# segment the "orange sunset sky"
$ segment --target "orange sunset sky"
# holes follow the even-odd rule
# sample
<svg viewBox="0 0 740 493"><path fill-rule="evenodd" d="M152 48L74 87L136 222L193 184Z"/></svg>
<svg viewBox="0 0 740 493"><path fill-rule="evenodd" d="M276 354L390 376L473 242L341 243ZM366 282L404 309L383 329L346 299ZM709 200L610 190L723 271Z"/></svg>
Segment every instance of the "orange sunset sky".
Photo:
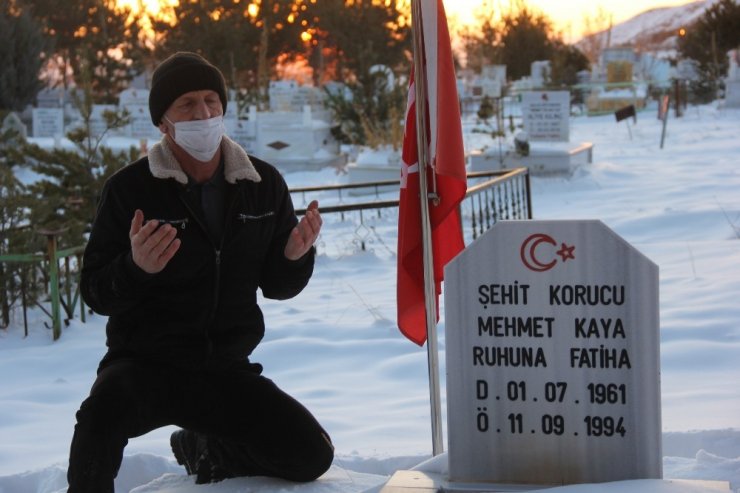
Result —
<svg viewBox="0 0 740 493"><path fill-rule="evenodd" d="M562 33L565 40L570 42L577 41L582 35L584 28L584 20L587 16L594 19L600 11L612 17L614 25L652 8L674 6L690 3L695 0L621 0L617 1L587 0L526 0L527 5L543 13L553 22L556 29ZM444 4L449 17L454 18L461 24L475 24L475 10L485 3L493 4L495 12L507 11L510 4L509 0L445 0Z"/></svg>
<svg viewBox="0 0 740 493"><path fill-rule="evenodd" d="M584 30L584 21L586 17L594 19L601 13L612 17L615 24L628 19L639 13L652 8L672 6L690 3L695 0L621 0L617 1L589 0L526 0L527 5L543 13L553 22L556 29L561 32L565 41L570 42L576 41L581 37ZM485 4L493 5L495 13L508 10L511 0L443 0L451 27L476 24L476 10ZM160 4L173 4L178 0L144 0L145 7L153 12L159 11ZM136 5L139 0L118 0L120 5Z"/></svg>

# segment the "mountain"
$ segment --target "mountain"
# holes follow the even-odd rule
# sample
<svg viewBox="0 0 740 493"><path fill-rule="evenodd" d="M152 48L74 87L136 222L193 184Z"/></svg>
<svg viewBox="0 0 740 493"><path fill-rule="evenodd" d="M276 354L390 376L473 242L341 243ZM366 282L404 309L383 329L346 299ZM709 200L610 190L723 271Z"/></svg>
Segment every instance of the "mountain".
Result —
<svg viewBox="0 0 740 493"><path fill-rule="evenodd" d="M650 9L612 27L610 33L608 29L585 37L575 44L582 49L587 46L593 46L598 39L598 45L604 47L608 45L612 47L623 45L633 45L641 51L662 51L675 50L679 28L689 28L691 24L703 15L706 10L719 0L700 0L695 2L679 6Z"/></svg>

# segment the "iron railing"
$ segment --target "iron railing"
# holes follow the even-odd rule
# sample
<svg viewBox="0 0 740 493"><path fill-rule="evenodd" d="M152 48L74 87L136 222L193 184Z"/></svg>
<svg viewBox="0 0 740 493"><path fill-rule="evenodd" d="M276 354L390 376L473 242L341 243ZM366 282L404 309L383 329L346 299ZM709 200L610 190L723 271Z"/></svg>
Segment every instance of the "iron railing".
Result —
<svg viewBox="0 0 740 493"><path fill-rule="evenodd" d="M41 232L47 237L47 250L46 254L37 253L33 254L12 254L0 255L0 264L11 264L15 263L32 264L32 269L22 269L20 273L14 273L8 269L3 269L3 273L19 276L21 302L23 310L24 334L28 335L27 307L30 301L41 309L51 320L51 327L54 341L61 336L62 321L67 325L79 304L80 320L85 323L85 307L79 289L80 268L84 246L61 249L57 248L57 235L52 232ZM49 297L49 309L36 299L28 294L28 287L40 281L46 284L46 291ZM66 316L62 318L62 309ZM63 260L61 270L59 264Z"/></svg>
<svg viewBox="0 0 740 493"><path fill-rule="evenodd" d="M0 264L30 263L34 267L20 272L20 280L25 333L28 333L26 309L29 301L33 302L50 317L54 341L61 336L62 323L67 324L78 308L81 319L84 323L86 309L80 293L79 282L84 246L62 249L57 249L57 235L52 232L43 232L47 238L47 253L0 255ZM468 224L470 236L475 239L499 221L509 219L532 219L531 191L529 173L525 167L511 170L468 173L469 186L465 198L460 207L463 223ZM340 221L345 221L347 213L358 213L359 221L355 233L362 228L373 229L364 224L367 211L374 211L380 218L382 210L398 207L398 198L389 199L384 197L398 192L399 180L382 181L352 184L294 188L291 194L301 196L304 204L309 196L320 193L337 192L337 203L321 206L321 215L340 214ZM26 286L44 281L49 298L49 308L27 295ZM375 200L343 202L347 199L346 192L363 189L375 195ZM365 239L357 234L361 248L365 251ZM306 211L305 207L296 209L296 214L302 216ZM12 272L8 269L3 269L4 274Z"/></svg>
<svg viewBox="0 0 740 493"><path fill-rule="evenodd" d="M465 198L461 205L461 215L464 223L469 224L471 238L475 239L500 220L517 219L532 219L532 213L530 176L527 167L508 170L467 173L469 186ZM383 181L349 184L294 188L290 190L293 195L301 197L301 201L304 206L313 195L336 191L336 203L320 206L321 215L338 214L343 222L348 212L358 212L360 225L364 224L365 220L364 212L375 210L379 218L382 210L398 207L400 201L396 198L383 198L392 193L398 194L399 180L387 180ZM363 189L376 197L372 200L344 203L348 191ZM306 211L305 206L296 209L296 214L301 217ZM361 241L363 251L366 246Z"/></svg>

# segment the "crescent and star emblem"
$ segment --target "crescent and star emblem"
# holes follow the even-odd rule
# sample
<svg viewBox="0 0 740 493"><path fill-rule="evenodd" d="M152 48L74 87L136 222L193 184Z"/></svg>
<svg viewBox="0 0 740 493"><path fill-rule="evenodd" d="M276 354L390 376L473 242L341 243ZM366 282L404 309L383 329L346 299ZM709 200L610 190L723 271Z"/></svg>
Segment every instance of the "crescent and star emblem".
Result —
<svg viewBox="0 0 740 493"><path fill-rule="evenodd" d="M544 262L537 255L537 248L544 243L557 247L558 243L550 236L546 234L538 233L531 235L525 239L520 248L520 256L522 261L527 268L536 272L543 272L552 269L557 263L557 259L553 258L548 262ZM560 249L554 253L562 258L561 262L565 262L570 259L575 259L574 251L576 246L560 243Z"/></svg>

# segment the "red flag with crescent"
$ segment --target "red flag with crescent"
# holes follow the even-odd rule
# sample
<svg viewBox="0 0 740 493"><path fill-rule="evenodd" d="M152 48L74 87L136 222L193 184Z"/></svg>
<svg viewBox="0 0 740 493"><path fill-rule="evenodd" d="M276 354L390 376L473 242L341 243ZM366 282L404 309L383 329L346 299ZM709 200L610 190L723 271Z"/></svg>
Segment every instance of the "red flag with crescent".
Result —
<svg viewBox="0 0 740 493"><path fill-rule="evenodd" d="M426 171L430 192L437 192L439 203L429 202L436 299L440 295L444 265L464 248L458 203L464 199L467 187L461 121L451 46L442 0L421 2L421 24L424 48L423 59L427 89L425 107L427 118L427 138L429 165ZM402 333L413 342L423 345L427 338L426 323L421 212L417 139L415 78L412 70L409 91L402 155L399 212L397 283L397 322Z"/></svg>

